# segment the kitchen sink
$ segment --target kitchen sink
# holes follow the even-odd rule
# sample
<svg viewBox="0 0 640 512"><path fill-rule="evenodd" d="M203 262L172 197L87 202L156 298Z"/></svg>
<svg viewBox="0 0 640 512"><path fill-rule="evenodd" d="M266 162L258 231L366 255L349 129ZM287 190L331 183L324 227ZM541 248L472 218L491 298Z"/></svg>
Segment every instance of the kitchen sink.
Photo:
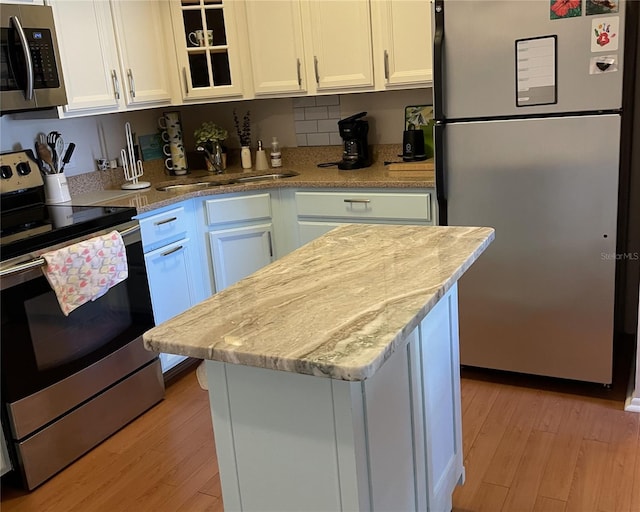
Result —
<svg viewBox="0 0 640 512"><path fill-rule="evenodd" d="M159 191L179 191L183 192L194 191L228 185L266 181L275 181L300 175L299 173L290 171L291 172L272 173L238 177L239 178L221 179L203 181L176 183L167 183L155 188Z"/></svg>
<svg viewBox="0 0 640 512"><path fill-rule="evenodd" d="M193 191L222 186L227 185L234 183L234 180L227 180L225 181L208 181L198 182L166 184L161 186L156 187L156 190L161 191Z"/></svg>
<svg viewBox="0 0 640 512"><path fill-rule="evenodd" d="M268 181L275 180L297 176L300 173L292 172L284 172L282 173L272 173L261 175L241 177L233 180L234 183L243 183L261 181Z"/></svg>

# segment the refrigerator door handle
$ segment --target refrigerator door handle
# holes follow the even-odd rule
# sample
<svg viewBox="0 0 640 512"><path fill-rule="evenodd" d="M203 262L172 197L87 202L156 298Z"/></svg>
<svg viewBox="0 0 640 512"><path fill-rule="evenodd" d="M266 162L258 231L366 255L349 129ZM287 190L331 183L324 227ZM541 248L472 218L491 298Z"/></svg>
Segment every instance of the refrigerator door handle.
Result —
<svg viewBox="0 0 640 512"><path fill-rule="evenodd" d="M444 121L443 104L443 63L444 39L445 35L444 30L444 0L435 0L434 5L434 34L433 67L434 81L433 85L434 105L434 119L437 121Z"/></svg>
<svg viewBox="0 0 640 512"><path fill-rule="evenodd" d="M445 124L437 120L434 126L434 149L435 157L434 161L436 189L436 195L438 206L438 225L444 226L448 225L447 208L446 179L444 156L444 140Z"/></svg>

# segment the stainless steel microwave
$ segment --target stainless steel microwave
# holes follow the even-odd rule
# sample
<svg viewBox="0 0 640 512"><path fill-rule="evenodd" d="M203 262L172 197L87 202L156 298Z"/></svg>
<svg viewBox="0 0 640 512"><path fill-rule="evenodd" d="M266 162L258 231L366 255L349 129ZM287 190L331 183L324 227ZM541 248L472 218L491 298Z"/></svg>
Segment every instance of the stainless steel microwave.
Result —
<svg viewBox="0 0 640 512"><path fill-rule="evenodd" d="M67 100L55 30L52 10L50 6L36 5L0 4L0 113L22 111L54 107L67 104Z"/></svg>

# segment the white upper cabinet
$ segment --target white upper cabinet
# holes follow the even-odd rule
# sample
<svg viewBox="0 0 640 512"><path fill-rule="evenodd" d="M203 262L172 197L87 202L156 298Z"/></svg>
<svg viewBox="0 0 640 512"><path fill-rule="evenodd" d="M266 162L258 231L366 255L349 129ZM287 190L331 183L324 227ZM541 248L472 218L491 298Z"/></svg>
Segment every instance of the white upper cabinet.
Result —
<svg viewBox="0 0 640 512"><path fill-rule="evenodd" d="M123 76L125 97L127 105L133 105L170 102L171 96L169 77L174 68L170 63L165 29L168 16L167 0L117 0L111 2L114 24L116 32Z"/></svg>
<svg viewBox="0 0 640 512"><path fill-rule="evenodd" d="M248 43L246 60L251 62L254 96L291 96L309 94L329 94L420 87L429 86L432 81L431 15L429 2L425 0L245 0L243 4L246 14L246 28Z"/></svg>
<svg viewBox="0 0 640 512"><path fill-rule="evenodd" d="M182 97L184 101L217 98L241 98L244 92L242 85L237 30L236 26L238 15L236 6L237 2L230 0L170 0L174 42L178 61Z"/></svg>
<svg viewBox="0 0 640 512"><path fill-rule="evenodd" d="M370 5L368 0L305 0L301 2L303 18L303 31L304 35L307 77L309 93L339 91L343 89L360 90L373 90L374 80L373 71Z"/></svg>
<svg viewBox="0 0 640 512"><path fill-rule="evenodd" d="M62 116L69 116L121 111L167 104L171 101L170 83L169 79L171 66L167 59L167 48L163 31L167 5L165 1L149 0L106 1L102 0L54 0L52 2L69 104L62 108Z"/></svg>
<svg viewBox="0 0 640 512"><path fill-rule="evenodd" d="M277 93L306 93L306 77L300 2L296 1L270 0L248 0L245 4L253 84L253 89L256 96Z"/></svg>
<svg viewBox="0 0 640 512"><path fill-rule="evenodd" d="M374 61L376 73L376 90L382 90L412 86L431 85L433 76L432 49L432 31L430 2L423 0L372 0L371 4L373 35Z"/></svg>

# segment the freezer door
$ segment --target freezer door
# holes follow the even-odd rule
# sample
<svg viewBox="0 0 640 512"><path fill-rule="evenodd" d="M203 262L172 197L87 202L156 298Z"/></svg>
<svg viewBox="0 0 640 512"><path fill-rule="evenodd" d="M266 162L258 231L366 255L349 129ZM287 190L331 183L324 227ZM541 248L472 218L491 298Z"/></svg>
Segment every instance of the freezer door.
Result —
<svg viewBox="0 0 640 512"><path fill-rule="evenodd" d="M461 226L490 226L496 229L495 241L461 279L459 291L461 362L466 365L610 384L612 377L612 356L619 141L621 118L617 115L588 116L453 124L446 127L445 150L449 224Z"/></svg>
<svg viewBox="0 0 640 512"><path fill-rule="evenodd" d="M442 80L443 114L447 119L458 119L618 109L621 105L622 89L622 68L624 33L624 1L619 1L619 12L605 15L583 16L551 20L550 0L521 0L517 1L491 0L440 0L443 7L443 16L436 16L436 21L444 19L443 57L441 70L434 69L434 95L439 93L438 81ZM557 35L557 72L555 76L557 104L517 107L516 40ZM616 32L603 47L595 43L594 22L604 19ZM610 56L616 58L618 71L591 74L592 58ZM525 76L537 75L534 69L525 70L521 62L520 85L526 84ZM433 62L439 62L436 55Z"/></svg>

